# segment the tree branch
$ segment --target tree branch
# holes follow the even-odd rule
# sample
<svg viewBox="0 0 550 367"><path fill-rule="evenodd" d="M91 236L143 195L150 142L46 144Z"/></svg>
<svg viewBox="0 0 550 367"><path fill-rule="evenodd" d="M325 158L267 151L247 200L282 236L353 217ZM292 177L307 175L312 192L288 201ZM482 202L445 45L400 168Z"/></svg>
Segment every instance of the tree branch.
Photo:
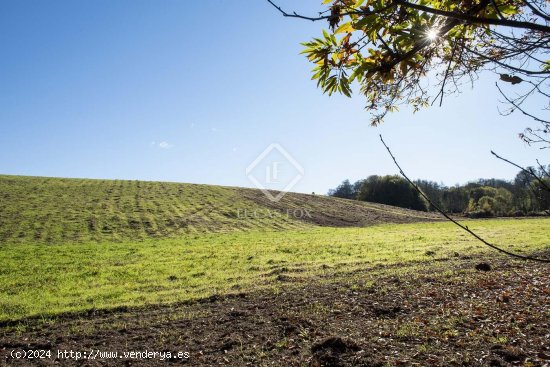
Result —
<svg viewBox="0 0 550 367"><path fill-rule="evenodd" d="M541 17L546 20L550 21L550 16L549 16L538 9L527 0L523 0L523 3L530 8L533 13Z"/></svg>
<svg viewBox="0 0 550 367"><path fill-rule="evenodd" d="M514 108L518 110L523 114L533 119L538 122L540 122L545 125L550 125L550 121L544 120L537 117L527 112L523 109L517 104L509 98L506 95L501 89L498 83L494 83L499 91L509 104L511 104Z"/></svg>
<svg viewBox="0 0 550 367"><path fill-rule="evenodd" d="M510 252L490 243L469 229L468 227L461 224L448 215L441 209L428 197L424 193L414 182L409 179L400 166L397 161L390 149L383 140L382 135L380 135L380 139L382 143L387 150L393 160L395 164L399 170L400 174L410 183L421 196L441 214L447 219L474 237L487 246L493 249L510 256L524 260L528 260L546 263L550 263L550 259L545 259L522 255Z"/></svg>
<svg viewBox="0 0 550 367"><path fill-rule="evenodd" d="M528 170L521 166L502 157L495 153L495 152L491 151L491 155L492 154L497 158L512 165L516 167L535 178L546 190L550 192L550 186L548 186L544 180L537 175L530 169Z"/></svg>
<svg viewBox="0 0 550 367"><path fill-rule="evenodd" d="M411 3L405 0L394 0L396 3L406 7L446 17L460 20L474 24L482 24L497 25L514 28L527 29L546 33L550 33L550 27L541 24L522 21L517 21L506 19L502 19L482 18L467 14L436 9L422 5Z"/></svg>
<svg viewBox="0 0 550 367"><path fill-rule="evenodd" d="M538 158L536 161L539 166L539 168L546 176L550 178L550 174L546 169L539 161Z"/></svg>
<svg viewBox="0 0 550 367"><path fill-rule="evenodd" d="M368 10L358 11L350 11L339 14L339 16L358 15L363 16L380 13L398 4L404 7L413 9L425 12L474 24L480 24L497 25L514 28L527 29L546 33L550 33L550 27L541 24L523 21L516 21L508 19L496 19L479 17L465 13L460 13L433 8L418 4L411 3L405 0L394 0L382 10L373 12ZM271 0L266 0L285 17L291 17L314 21L326 20L334 16L329 15L314 17L301 15L295 12L289 13L285 11Z"/></svg>
<svg viewBox="0 0 550 367"><path fill-rule="evenodd" d="M498 65L504 68L512 70L528 75L550 75L550 71L536 71L528 70L512 66L504 63L492 57L489 57L469 48L470 47L464 46L465 49L470 52L490 62L493 62Z"/></svg>
<svg viewBox="0 0 550 367"><path fill-rule="evenodd" d="M331 17L330 16L330 15L325 16L313 17L305 16L295 13L297 12L289 13L285 12L282 8L274 3L270 0L266 1L271 4L274 7L285 17L290 17L308 20L313 21L325 20Z"/></svg>

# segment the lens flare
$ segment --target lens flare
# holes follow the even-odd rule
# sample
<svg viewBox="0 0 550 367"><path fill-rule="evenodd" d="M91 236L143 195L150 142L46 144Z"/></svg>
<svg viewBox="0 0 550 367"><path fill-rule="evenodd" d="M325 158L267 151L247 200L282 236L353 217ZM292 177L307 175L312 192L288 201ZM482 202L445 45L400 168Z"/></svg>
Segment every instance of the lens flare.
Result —
<svg viewBox="0 0 550 367"><path fill-rule="evenodd" d="M434 41L438 38L439 34L438 30L433 28L429 30L426 35L427 37L430 41Z"/></svg>

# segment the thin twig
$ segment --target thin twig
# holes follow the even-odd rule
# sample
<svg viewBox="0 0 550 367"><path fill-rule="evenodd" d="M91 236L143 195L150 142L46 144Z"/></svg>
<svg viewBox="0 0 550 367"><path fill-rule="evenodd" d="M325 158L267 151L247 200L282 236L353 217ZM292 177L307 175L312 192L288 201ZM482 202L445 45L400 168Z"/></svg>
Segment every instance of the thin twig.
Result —
<svg viewBox="0 0 550 367"><path fill-rule="evenodd" d="M550 186L540 177L536 174L534 173L532 169L527 169L496 154L495 152L491 151L491 155L492 154L497 158L514 166L518 168L524 172L535 178L546 190L550 192Z"/></svg>
<svg viewBox="0 0 550 367"><path fill-rule="evenodd" d="M550 20L550 16L547 14L546 14L539 9L538 9L528 1L524 0L523 2L531 9L533 13L543 18L548 21Z"/></svg>
<svg viewBox="0 0 550 367"><path fill-rule="evenodd" d="M550 178L550 174L546 169L539 161L540 160L536 159L537 164L539 165L539 169L545 174L545 176Z"/></svg>
<svg viewBox="0 0 550 367"><path fill-rule="evenodd" d="M471 53L475 54L475 55L480 57L485 60L492 62L504 68L522 73L526 75L546 75L550 74L550 71L543 71L529 70L516 67L502 62L498 60L494 57L490 57L476 51L466 46L463 47Z"/></svg>
<svg viewBox="0 0 550 367"><path fill-rule="evenodd" d="M286 12L280 7L275 4L270 0L266 0L274 7L285 17L291 17L303 19L313 21L317 21L327 19L330 17L328 16L312 17L300 15L295 12L292 14Z"/></svg>
<svg viewBox="0 0 550 367"><path fill-rule="evenodd" d="M406 179L421 196L428 201L428 203L447 219L474 237L487 246L493 249L508 255L514 257L524 260L529 260L541 262L546 263L550 263L550 259L545 259L522 255L510 252L488 242L478 235L472 231L466 226L462 225L447 214L428 197L424 193L414 182L409 179L400 166L397 161L390 149L383 140L382 135L380 135L380 139L382 143L385 147L399 170L400 174Z"/></svg>
<svg viewBox="0 0 550 367"><path fill-rule="evenodd" d="M444 77L440 91L437 96L433 99L432 106L437 99L440 95L440 100L439 107L443 106L442 105L445 92L444 92L446 81L448 77L449 72L451 68L452 62L454 58L455 52L458 44L456 42L453 47L451 56L449 59L448 65L446 69Z"/></svg>
<svg viewBox="0 0 550 367"><path fill-rule="evenodd" d="M495 83L495 84L501 95L505 98L507 102L513 106L514 108L518 110L523 114L533 119L538 122L540 122L545 125L550 124L550 121L541 119L534 115L527 112L523 109L516 103L509 98L502 90L498 84L499 83Z"/></svg>

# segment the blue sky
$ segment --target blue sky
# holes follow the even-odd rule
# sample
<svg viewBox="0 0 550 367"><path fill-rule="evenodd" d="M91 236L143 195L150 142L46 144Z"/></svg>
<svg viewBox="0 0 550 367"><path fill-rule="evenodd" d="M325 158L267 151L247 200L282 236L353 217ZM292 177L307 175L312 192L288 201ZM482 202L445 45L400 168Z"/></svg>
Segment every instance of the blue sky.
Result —
<svg viewBox="0 0 550 367"><path fill-rule="evenodd" d="M497 112L498 97L493 74L483 76L475 89L465 88L460 96L446 98L443 108L432 108L413 115L407 109L391 115L381 127L370 128L362 97L324 96L310 79L310 66L301 54L299 43L319 34L324 24L283 18L265 1L225 0L184 1L178 0L93 0L74 1L2 0L0 9L0 173L45 176L134 179L201 183L251 187L244 170L271 143L281 144L304 169L304 177L293 190L323 193L346 178L354 180L373 174L395 174L396 170L377 137L382 133L409 175L416 178L426 178L451 185L483 177L512 178L517 170L495 159L488 153L492 149L523 164L533 164L537 158L547 162L547 153L524 145L516 136L531 121L519 115L503 118ZM320 0L296 2L280 0L283 7L311 13L320 8Z"/></svg>

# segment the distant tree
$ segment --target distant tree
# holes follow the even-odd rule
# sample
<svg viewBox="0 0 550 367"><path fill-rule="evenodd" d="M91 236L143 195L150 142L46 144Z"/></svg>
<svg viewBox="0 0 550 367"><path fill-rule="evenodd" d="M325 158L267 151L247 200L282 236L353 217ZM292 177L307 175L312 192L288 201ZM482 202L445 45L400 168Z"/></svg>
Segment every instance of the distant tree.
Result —
<svg viewBox="0 0 550 367"><path fill-rule="evenodd" d="M513 182L505 180L492 178L490 179L479 179L476 183L482 186L484 186L496 188L504 188L510 191L513 190L514 184Z"/></svg>
<svg viewBox="0 0 550 367"><path fill-rule="evenodd" d="M497 188L486 186L480 186L470 190L470 197L468 207L465 213L474 218L475 217L508 216L512 214L513 204L512 193L503 187Z"/></svg>
<svg viewBox="0 0 550 367"><path fill-rule="evenodd" d="M364 179L356 181L353 185L354 197L354 198L358 198L357 197L360 191L362 186L365 181Z"/></svg>
<svg viewBox="0 0 550 367"><path fill-rule="evenodd" d="M513 195L510 191L502 187L497 189L497 193L495 197L495 203L494 208L496 215L507 216L513 215L513 208L514 210L513 201Z"/></svg>
<svg viewBox="0 0 550 367"><path fill-rule="evenodd" d="M525 171L519 171L514 180L514 185L520 187L527 188L535 178L532 175ZM527 167L527 171L535 169L532 167Z"/></svg>
<svg viewBox="0 0 550 367"><path fill-rule="evenodd" d="M514 205L517 211L526 214L535 211L536 201L532 192L532 184L534 177L530 174L524 171L520 171L516 176L513 182L514 184L513 195L514 193ZM527 167L527 169L534 169L531 167Z"/></svg>
<svg viewBox="0 0 550 367"><path fill-rule="evenodd" d="M417 210L427 211L427 207L426 203L420 196L413 186L409 184L406 180L398 176L369 176L363 183L358 195L359 200L385 204Z"/></svg>
<svg viewBox="0 0 550 367"><path fill-rule="evenodd" d="M413 182L431 199L436 206L442 207L443 205L442 198L444 186L432 181L422 180L417 180ZM429 211L434 210L434 208L430 206Z"/></svg>
<svg viewBox="0 0 550 367"><path fill-rule="evenodd" d="M445 189L442 195L443 209L448 213L461 213L465 212L468 206L469 199L469 195L467 190L461 187L456 186L451 188Z"/></svg>
<svg viewBox="0 0 550 367"><path fill-rule="evenodd" d="M346 179L335 189L329 191L329 196L332 196L340 198L349 199L354 199L356 198L356 194L354 190L354 188L348 179Z"/></svg>
<svg viewBox="0 0 550 367"><path fill-rule="evenodd" d="M470 199L471 200L475 202L479 201L481 197L486 196L491 197L495 197L496 195L497 190L494 188L486 186L477 186L479 187L472 188L469 195Z"/></svg>
<svg viewBox="0 0 550 367"><path fill-rule="evenodd" d="M450 187L432 181L420 180L413 182L434 204L446 213L465 214L474 217L538 215L543 212L550 214L550 166L539 165L538 169L530 166L521 170L512 181L497 179L481 179L461 185ZM347 179L335 189L329 190L329 195L351 199L363 200L422 210L435 210L432 206L426 207L426 200L420 199L417 190L409 192L412 186L397 176L378 176L374 175L363 180L359 180L352 184Z"/></svg>
<svg viewBox="0 0 550 367"><path fill-rule="evenodd" d="M531 184L531 191L534 197L534 201L536 204L536 210L545 212L550 214L550 192L546 187L550 187L550 178L543 178L543 180L546 185L538 181L533 181Z"/></svg>
<svg viewBox="0 0 550 367"><path fill-rule="evenodd" d="M550 215L550 209L547 204L547 197L550 196L550 165L546 166L542 164L537 160L538 168L529 167L525 168L511 161L500 156L493 152L490 152L496 157L520 169L520 173L516 177L515 183L519 186L522 185L528 189L529 195L532 198L531 203L531 209L535 211L543 211L546 215ZM524 193L528 191L525 189Z"/></svg>

